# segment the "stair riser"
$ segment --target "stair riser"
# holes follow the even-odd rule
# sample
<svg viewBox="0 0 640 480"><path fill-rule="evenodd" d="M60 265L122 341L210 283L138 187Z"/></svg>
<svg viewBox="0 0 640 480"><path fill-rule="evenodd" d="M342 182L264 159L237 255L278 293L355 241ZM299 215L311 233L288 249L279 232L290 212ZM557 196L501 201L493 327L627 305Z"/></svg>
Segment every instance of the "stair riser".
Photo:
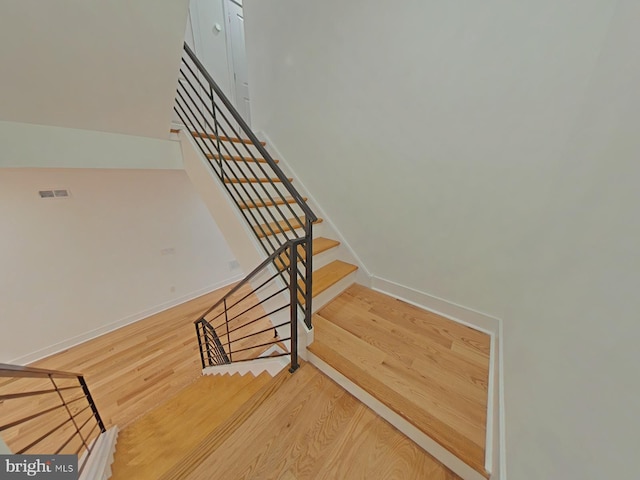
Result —
<svg viewBox="0 0 640 480"><path fill-rule="evenodd" d="M312 309L314 313L336 297L354 283L355 283L357 275L357 270L356 270L340 280L324 291L313 298Z"/></svg>

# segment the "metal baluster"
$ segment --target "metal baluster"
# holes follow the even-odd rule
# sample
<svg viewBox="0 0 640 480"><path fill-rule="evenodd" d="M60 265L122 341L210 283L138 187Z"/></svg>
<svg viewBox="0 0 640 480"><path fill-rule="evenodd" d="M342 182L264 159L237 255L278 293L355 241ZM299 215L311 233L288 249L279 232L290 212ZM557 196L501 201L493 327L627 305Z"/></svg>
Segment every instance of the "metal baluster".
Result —
<svg viewBox="0 0 640 480"><path fill-rule="evenodd" d="M290 285L289 284L290 298L290 325L291 331L290 335L291 343L291 365L288 371L292 373L299 368L298 359L298 355L297 314L298 310L297 281L297 266L298 246L298 242L292 242L290 246L289 259Z"/></svg>

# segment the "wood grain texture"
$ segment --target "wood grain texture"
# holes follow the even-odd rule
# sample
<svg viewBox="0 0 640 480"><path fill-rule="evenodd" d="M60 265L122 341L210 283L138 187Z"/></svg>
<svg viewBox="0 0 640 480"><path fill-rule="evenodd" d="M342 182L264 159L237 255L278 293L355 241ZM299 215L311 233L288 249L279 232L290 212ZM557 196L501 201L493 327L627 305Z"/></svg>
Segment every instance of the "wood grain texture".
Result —
<svg viewBox="0 0 640 480"><path fill-rule="evenodd" d="M253 228L258 238L264 238L271 235L278 234L296 229L303 228L306 222L306 216L302 216L298 219L294 218L289 218L287 221L283 220L276 222L270 222L267 224L256 225ZM312 224L317 224L322 223L323 219L319 218Z"/></svg>
<svg viewBox="0 0 640 480"><path fill-rule="evenodd" d="M183 457L193 450L219 426L235 414L238 409L258 391L272 379L266 372L256 377L250 374L244 375L204 376L184 389L175 396L139 419L120 433L114 462L112 466L113 480L146 479L154 479L159 478L181 461Z"/></svg>
<svg viewBox="0 0 640 480"><path fill-rule="evenodd" d="M359 285L354 285L320 310L314 318L315 340L309 350L432 438L485 476L484 464L490 336Z"/></svg>
<svg viewBox="0 0 640 480"><path fill-rule="evenodd" d="M251 145L252 141L248 139L241 139L234 137L230 137L222 136L216 137L216 135L211 133L193 132L191 134L195 137L205 138L209 138L213 140L219 139L221 141L226 142L241 143ZM262 146L266 146L266 142L261 141L260 143Z"/></svg>
<svg viewBox="0 0 640 480"><path fill-rule="evenodd" d="M221 424L194 448L169 470L159 477L160 480L180 480L186 477L192 472L207 458L220 447L233 432L249 418L257 409L261 405L271 396L277 393L281 385L288 381L291 375L286 369L278 374L240 407L234 414Z"/></svg>
<svg viewBox="0 0 640 480"><path fill-rule="evenodd" d="M254 177L246 178L225 178L223 183L278 183L282 181L278 177L268 178L262 178ZM293 182L293 178L286 178L290 183Z"/></svg>
<svg viewBox="0 0 640 480"><path fill-rule="evenodd" d="M414 479L453 480L458 478L447 469L340 387L309 364L304 365L287 379L273 396L268 398L243 422L206 458L201 461L188 473L181 477L170 477L192 480L209 480L213 478L246 479L286 479L290 480L321 479Z"/></svg>
<svg viewBox="0 0 640 480"><path fill-rule="evenodd" d="M247 156L234 155L230 155L224 154L221 156L218 154L213 154L207 153L205 158L212 159L219 159L221 158L226 161L244 162L257 163L267 163L267 161L263 158L256 156L247 155ZM279 163L279 160L274 159L274 163Z"/></svg>
<svg viewBox="0 0 640 480"><path fill-rule="evenodd" d="M320 268L313 271L312 297L315 297L329 288L358 269L358 266L338 260L335 260ZM301 290L298 295L299 301L304 305L304 297L302 292L306 291L304 283L300 281L299 286Z"/></svg>
<svg viewBox="0 0 640 480"><path fill-rule="evenodd" d="M253 208L257 208L270 207L276 205L294 204L298 202L293 197L287 196L282 198L277 195L273 195L275 196L274 200L262 198L252 199L244 201L239 203L239 207L242 209ZM308 200L305 196L301 198L306 202Z"/></svg>
<svg viewBox="0 0 640 480"><path fill-rule="evenodd" d="M207 309L233 287L228 286L132 324L70 348L32 364L31 366L67 371L77 371L84 374L100 413L107 428L117 425L121 429L125 428L152 408L172 397L201 376L201 368L195 329L193 323ZM60 403L57 394L48 394L41 397L3 401L0 405L0 423L6 423ZM3 432L4 439L15 452L66 418L61 411L44 421L40 420L30 422ZM48 380L10 378L0 380L0 393L14 393L52 387ZM51 453L49 444L44 443L38 446L38 452ZM266 319L251 328L269 328L270 322ZM70 390L64 393L66 399L73 399L77 394ZM72 453L71 448L77 449L79 445L72 443L65 449L65 453ZM63 380L58 385L78 384L73 381ZM57 438L51 438L51 444L61 444ZM273 341L273 332L264 336ZM61 431L61 435L71 432L68 428ZM86 428L94 427L90 422Z"/></svg>
<svg viewBox="0 0 640 480"><path fill-rule="evenodd" d="M341 242L323 237L317 237L313 239L312 246L312 255L317 255L340 245ZM286 252L274 261L275 266L280 270L285 270L289 265L289 252ZM302 260L306 259L306 251L303 245L298 245L298 255Z"/></svg>

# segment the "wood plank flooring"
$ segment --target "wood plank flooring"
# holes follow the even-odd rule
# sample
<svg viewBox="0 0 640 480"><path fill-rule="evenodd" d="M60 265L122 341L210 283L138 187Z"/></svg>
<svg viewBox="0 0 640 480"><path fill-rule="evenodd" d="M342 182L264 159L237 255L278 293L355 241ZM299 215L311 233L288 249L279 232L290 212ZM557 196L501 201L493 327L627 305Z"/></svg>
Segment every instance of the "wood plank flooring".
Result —
<svg viewBox="0 0 640 480"><path fill-rule="evenodd" d="M113 473L112 480L147 479L157 479L171 469L230 417L249 399L272 379L266 372L256 377L250 374L244 375L204 376L184 389L171 399L154 409L120 432L118 439L117 450L112 468Z"/></svg>
<svg viewBox="0 0 640 480"><path fill-rule="evenodd" d="M309 350L409 421L476 470L486 476L484 464L490 336L359 285L354 285L314 315L315 339Z"/></svg>
<svg viewBox="0 0 640 480"><path fill-rule="evenodd" d="M172 397L201 376L201 365L193 322L206 310L233 287L228 286L165 311L73 347L34 363L35 367L77 372L84 375L106 427L117 426L125 428L149 410ZM38 397L0 402L0 419L5 423L51 406L60 404L56 393ZM2 433L9 447L15 451L29 444L29 439L37 438L64 418L63 411L59 416L51 415L46 422L35 420ZM45 388L51 388L52 384L35 379L0 379L0 393L13 393ZM78 446L72 442L64 453L73 453ZM50 452L50 448L45 443L38 446L40 452ZM255 328L263 328L271 323L266 319L266 323L257 323ZM75 398L70 390L68 399ZM61 385L68 385L70 381L63 381ZM71 431L63 429L62 434ZM268 337L273 340L273 332Z"/></svg>
<svg viewBox="0 0 640 480"><path fill-rule="evenodd" d="M190 469L182 470L179 476L164 476L161 480L209 480L213 478L230 479L285 479L289 480L328 479L406 480L413 479L452 480L459 478L310 364L305 364L294 374L248 418L236 428L207 458L198 460Z"/></svg>

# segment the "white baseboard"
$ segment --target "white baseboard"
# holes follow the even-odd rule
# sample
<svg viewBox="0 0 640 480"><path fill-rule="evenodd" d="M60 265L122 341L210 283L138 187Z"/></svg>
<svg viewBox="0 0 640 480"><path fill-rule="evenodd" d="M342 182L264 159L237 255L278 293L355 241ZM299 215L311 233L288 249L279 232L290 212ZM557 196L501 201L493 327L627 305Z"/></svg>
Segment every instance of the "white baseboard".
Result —
<svg viewBox="0 0 640 480"><path fill-rule="evenodd" d="M505 423L504 404L503 329L502 320L475 310L414 289L380 277L372 276L371 287L375 290L392 296L423 309L430 311L469 327L483 332L491 336L491 351L489 369L485 468L492 474L492 480L506 480Z"/></svg>
<svg viewBox="0 0 640 480"><path fill-rule="evenodd" d="M23 365L29 364L92 339L166 310L218 289L229 285L242 279L244 275L240 274L223 281L200 289L142 311L68 339L19 357L8 362L12 364Z"/></svg>
<svg viewBox="0 0 640 480"><path fill-rule="evenodd" d="M380 292L385 293L417 306L431 311L462 324L491 335L498 333L501 321L497 318L423 292L414 289L380 277L372 276L371 288Z"/></svg>

